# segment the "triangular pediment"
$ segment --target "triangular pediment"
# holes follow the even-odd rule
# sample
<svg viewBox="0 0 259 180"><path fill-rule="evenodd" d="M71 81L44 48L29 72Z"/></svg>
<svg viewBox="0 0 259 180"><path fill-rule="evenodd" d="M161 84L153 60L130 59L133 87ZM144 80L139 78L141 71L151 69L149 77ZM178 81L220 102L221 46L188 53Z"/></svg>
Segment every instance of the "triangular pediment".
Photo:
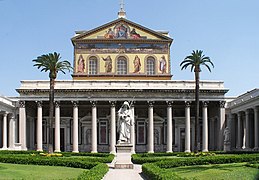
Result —
<svg viewBox="0 0 259 180"><path fill-rule="evenodd" d="M164 34L166 34L166 33L154 31L145 27L128 20L123 18L119 18L119 19L113 21L96 28L89 31L83 31L79 32L76 36L72 38L72 41L89 40L99 39L100 40L159 40L168 41L172 42L173 40Z"/></svg>

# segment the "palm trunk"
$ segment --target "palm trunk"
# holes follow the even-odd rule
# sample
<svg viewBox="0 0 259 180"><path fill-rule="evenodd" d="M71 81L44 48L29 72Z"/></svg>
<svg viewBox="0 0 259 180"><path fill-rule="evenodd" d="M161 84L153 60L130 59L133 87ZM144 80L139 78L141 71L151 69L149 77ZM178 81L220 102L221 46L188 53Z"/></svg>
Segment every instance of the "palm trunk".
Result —
<svg viewBox="0 0 259 180"><path fill-rule="evenodd" d="M194 151L197 152L198 152L199 148L198 146L199 138L198 130L199 128L199 82L200 78L199 75L200 71L199 70L195 70L195 84L196 82L195 89L195 140L194 149L195 147Z"/></svg>
<svg viewBox="0 0 259 180"><path fill-rule="evenodd" d="M50 84L49 101L49 126L48 124L49 128L49 134L48 151L49 153L53 153L53 133L52 124L53 120L54 108L54 83L55 79L51 78L50 79Z"/></svg>

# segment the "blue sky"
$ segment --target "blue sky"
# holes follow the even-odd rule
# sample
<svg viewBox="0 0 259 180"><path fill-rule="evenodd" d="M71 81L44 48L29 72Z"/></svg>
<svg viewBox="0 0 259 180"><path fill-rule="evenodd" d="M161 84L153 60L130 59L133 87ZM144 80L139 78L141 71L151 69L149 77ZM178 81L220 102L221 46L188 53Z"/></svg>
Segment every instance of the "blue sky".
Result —
<svg viewBox="0 0 259 180"><path fill-rule="evenodd" d="M132 21L154 30L168 30L174 41L171 47L171 57L173 80L194 80L194 75L188 70L181 71L179 65L182 60L194 50L199 49L203 50L205 55L209 56L216 66L210 74L205 68L202 72L201 79L206 80L223 80L225 83L225 87L230 89L226 96L236 96L254 88L258 87L259 77L259 60L258 56L259 48L259 0L219 0L215 1L201 0L161 0L157 1L149 0L125 0L125 9L127 13L127 18ZM20 87L20 80L48 80L48 74L40 72L33 65L32 60L40 55L56 51L60 53L63 58L69 60L72 64L73 56L73 47L70 40L73 36L75 30L88 30L112 21L116 19L119 8L119 0L66 0L0 0L0 60L1 64L0 69L0 94L7 96L17 96L15 89ZM58 79L72 79L69 73L65 75L59 74Z"/></svg>

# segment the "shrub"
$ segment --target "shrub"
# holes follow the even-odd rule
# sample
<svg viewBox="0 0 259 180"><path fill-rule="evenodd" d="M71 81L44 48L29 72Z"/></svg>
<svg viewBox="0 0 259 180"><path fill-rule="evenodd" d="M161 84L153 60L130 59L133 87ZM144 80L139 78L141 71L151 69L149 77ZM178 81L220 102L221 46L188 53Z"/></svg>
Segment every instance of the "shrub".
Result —
<svg viewBox="0 0 259 180"><path fill-rule="evenodd" d="M196 153L192 152L190 153L185 153L177 154L177 157L199 157L210 156L214 156L217 154L210 152L200 152Z"/></svg>
<svg viewBox="0 0 259 180"><path fill-rule="evenodd" d="M172 171L169 172L164 169L162 169L159 167L154 163L147 163L142 165L142 172L149 178L147 179L158 180L180 180L184 179L174 173L170 172Z"/></svg>
<svg viewBox="0 0 259 180"><path fill-rule="evenodd" d="M240 155L232 155L208 156L198 157L180 158L176 158L159 161L152 163L147 163L142 166L143 173L151 179L180 179L182 178L178 176L170 170L166 170L168 169L181 166L203 165L212 164L217 164L234 163L247 162L254 161L259 162L259 158L258 154L244 154ZM257 166L251 164L250 166L252 167L256 167Z"/></svg>
<svg viewBox="0 0 259 180"><path fill-rule="evenodd" d="M109 170L108 165L104 164L105 163L101 163L97 165L90 170L88 171L84 171L82 174L81 173L77 179L80 180L86 180L84 179L91 180L102 179L103 177L108 171Z"/></svg>

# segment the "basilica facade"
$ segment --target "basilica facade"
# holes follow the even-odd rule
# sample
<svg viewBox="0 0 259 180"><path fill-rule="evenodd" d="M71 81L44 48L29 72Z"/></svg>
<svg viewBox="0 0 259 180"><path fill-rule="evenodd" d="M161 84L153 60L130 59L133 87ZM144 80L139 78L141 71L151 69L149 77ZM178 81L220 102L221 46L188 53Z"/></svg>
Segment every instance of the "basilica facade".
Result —
<svg viewBox="0 0 259 180"><path fill-rule="evenodd" d="M189 152L194 150L194 118L195 82L184 80L172 80L172 74L171 70L178 67L171 67L171 55L170 51L173 40L166 31L155 31L126 19L123 15L119 14L119 18L113 21L88 31L77 31L75 35L71 40L74 48L73 72L71 80L57 80L55 84L55 121L51 124L51 128L47 127L49 107L49 81L21 81L21 85L17 90L20 96L14 99L3 98L0 105L0 145L1 149L35 150L41 151L47 148L47 138L49 131L53 131L54 148L55 152L65 151L82 152L105 152L116 153L116 146L118 138L117 128L117 111L126 100L130 103L134 118L130 130L131 135L132 153L141 152L163 152L182 151ZM223 131L227 125L226 104L225 94L228 90L222 81L200 81L200 98L199 143L200 151L223 150Z"/></svg>

